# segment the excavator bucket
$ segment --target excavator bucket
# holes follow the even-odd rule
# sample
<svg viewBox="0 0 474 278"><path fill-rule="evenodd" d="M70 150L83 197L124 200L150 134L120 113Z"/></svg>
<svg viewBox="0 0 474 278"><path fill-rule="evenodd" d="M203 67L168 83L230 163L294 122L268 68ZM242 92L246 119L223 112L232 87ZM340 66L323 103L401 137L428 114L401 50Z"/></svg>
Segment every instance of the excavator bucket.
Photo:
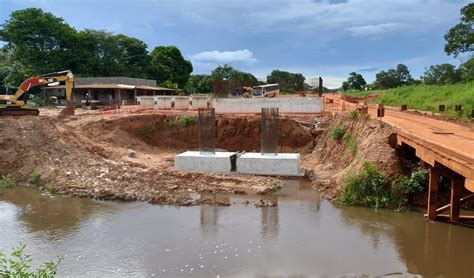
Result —
<svg viewBox="0 0 474 278"><path fill-rule="evenodd" d="M74 115L75 113L75 109L73 104L72 103L68 103L66 107L60 112L60 117L63 118Z"/></svg>

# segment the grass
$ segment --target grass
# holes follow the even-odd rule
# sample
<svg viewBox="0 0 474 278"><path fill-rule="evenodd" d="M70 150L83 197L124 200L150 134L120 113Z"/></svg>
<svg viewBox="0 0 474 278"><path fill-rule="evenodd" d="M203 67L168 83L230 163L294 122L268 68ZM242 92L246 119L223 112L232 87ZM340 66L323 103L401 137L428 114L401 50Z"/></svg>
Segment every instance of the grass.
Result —
<svg viewBox="0 0 474 278"><path fill-rule="evenodd" d="M334 140L341 140L344 136L346 131L345 130L342 126L338 125L337 125L332 129L331 129L330 133L330 137Z"/></svg>
<svg viewBox="0 0 474 278"><path fill-rule="evenodd" d="M39 181L41 177L41 173L39 171L35 170L34 169L30 175L30 182L33 184L39 183L37 182Z"/></svg>
<svg viewBox="0 0 474 278"><path fill-rule="evenodd" d="M179 120L179 125L185 127L191 126L195 124L196 122L196 118L191 116L182 116Z"/></svg>
<svg viewBox="0 0 474 278"><path fill-rule="evenodd" d="M358 149L358 147L356 139L349 133L345 135L344 138L346 145L350 152L353 156L356 156Z"/></svg>
<svg viewBox="0 0 474 278"><path fill-rule="evenodd" d="M470 119L472 111L474 108L474 81L467 83L462 83L446 85L420 85L404 86L397 88L385 90L362 91L346 93L349 95L359 95L364 96L370 94L381 94L381 97L375 100L369 100L369 102L376 103L383 103L384 105L397 107L406 104L409 109L415 109L424 111L439 112L439 105L443 103L446 107L445 115L451 118L457 118ZM462 110L460 114L454 111L454 105L462 105Z"/></svg>
<svg viewBox="0 0 474 278"><path fill-rule="evenodd" d="M349 119L356 119L358 116L358 111L354 109L352 110L351 110L347 113L346 118Z"/></svg>
<svg viewBox="0 0 474 278"><path fill-rule="evenodd" d="M16 186L16 181L13 177L6 175L8 176L2 176L2 178L0 180L0 188L12 188Z"/></svg>
<svg viewBox="0 0 474 278"><path fill-rule="evenodd" d="M136 130L136 134L140 137L144 137L153 133L158 130L158 126L154 123L150 123L152 124L148 124L141 127Z"/></svg>
<svg viewBox="0 0 474 278"><path fill-rule="evenodd" d="M44 188L45 191L53 195L57 193L57 189L54 184L53 184L49 182L47 183L46 184Z"/></svg>

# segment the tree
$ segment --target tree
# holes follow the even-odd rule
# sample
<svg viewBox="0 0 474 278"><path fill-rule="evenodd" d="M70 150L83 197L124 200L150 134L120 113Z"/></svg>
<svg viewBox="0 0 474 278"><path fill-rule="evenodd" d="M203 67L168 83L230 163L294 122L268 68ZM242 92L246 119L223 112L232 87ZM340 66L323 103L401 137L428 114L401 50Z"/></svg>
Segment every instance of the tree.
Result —
<svg viewBox="0 0 474 278"><path fill-rule="evenodd" d="M448 55L454 55L454 57L458 57L461 53L470 52L474 51L474 3L470 3L461 9L461 22L453 27L446 33L444 37L447 42L444 49Z"/></svg>
<svg viewBox="0 0 474 278"><path fill-rule="evenodd" d="M351 72L348 77L347 81L343 82L343 90L353 89L354 90L362 90L363 86L367 84L365 80L362 75L355 72Z"/></svg>
<svg viewBox="0 0 474 278"><path fill-rule="evenodd" d="M1 26L0 33L1 40L7 43L5 47L7 51L11 51L12 58L20 64L31 69L34 74L56 71L62 69L70 68L71 60L74 56L75 35L76 31L61 18L57 17L50 13L43 12L40 8L29 8L28 9L20 10L13 12L8 20Z"/></svg>
<svg viewBox="0 0 474 278"><path fill-rule="evenodd" d="M258 84L258 82L257 78L250 73L240 71L226 64L222 66L219 66L215 69L213 70L211 76L213 81L214 80L228 80L235 81L233 82L239 84L242 86L254 86Z"/></svg>
<svg viewBox="0 0 474 278"><path fill-rule="evenodd" d="M187 95L194 94L202 94L211 93L213 88L212 87L212 79L211 75L191 75L184 89L184 90Z"/></svg>
<svg viewBox="0 0 474 278"><path fill-rule="evenodd" d="M180 51L176 46L157 46L150 54L150 65L148 70L148 74L150 78L156 79L158 83L162 83L168 80L174 83L178 83L179 88L184 88L189 78L190 74L193 70L191 62L187 60L185 60Z"/></svg>
<svg viewBox="0 0 474 278"><path fill-rule="evenodd" d="M464 63L459 66L459 69L461 76L462 81L468 82L470 81L474 81L474 57Z"/></svg>
<svg viewBox="0 0 474 278"><path fill-rule="evenodd" d="M428 85L433 84L439 85L448 84L452 84L461 81L461 71L456 69L454 65L448 64L441 64L439 65L434 65L429 67L425 72L423 77L423 82Z"/></svg>
<svg viewBox="0 0 474 278"><path fill-rule="evenodd" d="M390 69L386 71L382 71L376 74L376 79L374 83L378 85L377 88L385 89L399 87L399 86L412 84L414 81L406 65L402 64L398 64L396 69Z"/></svg>
<svg viewBox="0 0 474 278"><path fill-rule="evenodd" d="M267 83L275 83L279 84L280 90L284 92L288 92L289 93L304 89L304 85L305 77L300 73L293 73L285 71L277 70L273 70L270 75L267 76Z"/></svg>

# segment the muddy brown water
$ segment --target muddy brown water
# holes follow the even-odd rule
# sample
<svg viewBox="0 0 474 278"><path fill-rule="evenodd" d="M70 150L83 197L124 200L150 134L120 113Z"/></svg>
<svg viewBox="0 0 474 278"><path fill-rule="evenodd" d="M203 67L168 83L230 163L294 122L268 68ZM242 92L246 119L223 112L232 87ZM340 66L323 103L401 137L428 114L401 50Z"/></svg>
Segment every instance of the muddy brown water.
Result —
<svg viewBox="0 0 474 278"><path fill-rule="evenodd" d="M420 212L398 213L392 211L340 206L321 199L317 193L298 181L290 181L277 195L265 197L278 202L278 207L257 208L251 203L259 200L260 196L210 195L201 197L229 200L233 203L230 207L214 207L208 206L180 207L160 206L141 203L104 202L87 199L71 198L44 195L34 189L22 187L2 190L0 194L0 249L6 251L22 243L28 244L26 250L38 262L60 255L64 257L59 268L59 276L90 277L338 277L362 277L383 275L393 277L418 275L426 277L474 277L474 229L442 223L426 222Z"/></svg>

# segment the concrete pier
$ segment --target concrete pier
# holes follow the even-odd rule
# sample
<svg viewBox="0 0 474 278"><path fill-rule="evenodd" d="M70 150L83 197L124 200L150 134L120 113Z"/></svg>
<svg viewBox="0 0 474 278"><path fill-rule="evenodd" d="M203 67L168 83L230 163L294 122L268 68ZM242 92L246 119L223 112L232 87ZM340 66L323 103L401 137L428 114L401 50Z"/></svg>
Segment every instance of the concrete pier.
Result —
<svg viewBox="0 0 474 278"><path fill-rule="evenodd" d="M232 169L231 157L236 154L233 152L217 152L214 154L202 154L198 151L186 151L186 152L179 154L175 156L175 169L183 171L204 172L229 173Z"/></svg>
<svg viewBox="0 0 474 278"><path fill-rule="evenodd" d="M237 158L237 172L247 174L270 175L293 176L304 176L304 170L300 168L300 154L292 153L279 153L276 155L263 155L260 153L246 153Z"/></svg>

